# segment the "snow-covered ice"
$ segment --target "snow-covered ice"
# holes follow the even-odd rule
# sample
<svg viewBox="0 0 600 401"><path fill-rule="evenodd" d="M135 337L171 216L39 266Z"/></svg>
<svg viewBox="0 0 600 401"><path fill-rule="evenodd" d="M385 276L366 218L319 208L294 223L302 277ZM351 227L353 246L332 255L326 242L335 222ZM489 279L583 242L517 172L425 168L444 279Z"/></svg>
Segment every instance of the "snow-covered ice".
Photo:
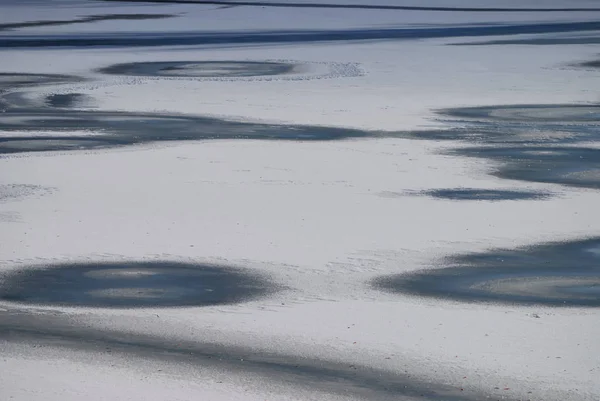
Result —
<svg viewBox="0 0 600 401"><path fill-rule="evenodd" d="M63 0L6 0L0 8L0 400L310 400L372 399L594 401L600 399L600 260L597 239L600 235L600 167L597 47L600 9L594 0L499 1L269 0L242 5Z"/></svg>

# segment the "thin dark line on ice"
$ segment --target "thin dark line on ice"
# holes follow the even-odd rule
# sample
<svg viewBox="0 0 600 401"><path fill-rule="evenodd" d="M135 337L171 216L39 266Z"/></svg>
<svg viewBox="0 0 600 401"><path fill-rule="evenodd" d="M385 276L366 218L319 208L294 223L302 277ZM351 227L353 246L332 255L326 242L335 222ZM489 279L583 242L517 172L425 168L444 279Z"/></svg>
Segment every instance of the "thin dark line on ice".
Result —
<svg viewBox="0 0 600 401"><path fill-rule="evenodd" d="M499 7L485 8L463 7L443 7L421 6L409 6L357 4L309 3L281 2L255 1L230 1L208 0L102 0L109 2L132 2L155 3L194 4L217 5L242 6L273 7L298 8L318 8L341 9L359 9L382 10L426 11L455 12L575 12L600 11L600 8L505 8Z"/></svg>
<svg viewBox="0 0 600 401"><path fill-rule="evenodd" d="M53 26L75 24L88 23L115 20L139 20L160 19L171 18L176 15L170 14L109 14L107 15L96 15L70 20L42 20L0 24L0 31L13 29L44 26Z"/></svg>

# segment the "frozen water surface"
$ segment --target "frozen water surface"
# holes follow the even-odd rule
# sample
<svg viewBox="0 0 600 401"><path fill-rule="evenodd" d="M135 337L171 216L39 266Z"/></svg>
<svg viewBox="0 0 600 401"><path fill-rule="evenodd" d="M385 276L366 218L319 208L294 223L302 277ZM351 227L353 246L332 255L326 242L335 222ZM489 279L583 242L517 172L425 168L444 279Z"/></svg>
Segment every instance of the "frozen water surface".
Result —
<svg viewBox="0 0 600 401"><path fill-rule="evenodd" d="M533 182L561 184L570 186L596 189L600 188L600 149L577 147L552 147L531 146L527 147L497 147L463 148L453 153L464 156L488 159L500 162L499 166L493 174L499 177L514 180L520 180Z"/></svg>
<svg viewBox="0 0 600 401"><path fill-rule="evenodd" d="M122 308L145 307L202 306L236 303L266 295L274 288L266 280L238 269L214 266L192 265L165 261L146 263L141 262L68 264L49 266L41 266L20 270L4 277L0 289L0 299L13 302L49 305L100 307L118 307Z"/></svg>
<svg viewBox="0 0 600 401"><path fill-rule="evenodd" d="M292 72L295 68L294 64L277 62L254 62L232 61L174 61L170 62L157 62L135 63L118 64L113 66L103 68L98 71L107 74L143 76L190 77L247 77L284 74Z"/></svg>
<svg viewBox="0 0 600 401"><path fill-rule="evenodd" d="M555 306L577 306L596 307L600 306L600 260L597 254L588 250L598 248L599 239L586 240L537 246L526 249L509 251L501 250L478 254L455 256L447 260L448 267L431 269L409 274L381 278L374 281L377 287L387 291L473 302L497 302L521 304L539 304Z"/></svg>
<svg viewBox="0 0 600 401"><path fill-rule="evenodd" d="M490 201L519 200L538 200L548 198L550 194L541 192L492 189L458 188L454 189L442 189L430 190L422 192L420 194L436 198L453 200Z"/></svg>
<svg viewBox="0 0 600 401"><path fill-rule="evenodd" d="M598 354L600 179L597 49L599 5L589 0L425 0L341 0L156 2L6 0L0 3L0 370L0 398L28 401L165 400L472 400L598 401Z"/></svg>

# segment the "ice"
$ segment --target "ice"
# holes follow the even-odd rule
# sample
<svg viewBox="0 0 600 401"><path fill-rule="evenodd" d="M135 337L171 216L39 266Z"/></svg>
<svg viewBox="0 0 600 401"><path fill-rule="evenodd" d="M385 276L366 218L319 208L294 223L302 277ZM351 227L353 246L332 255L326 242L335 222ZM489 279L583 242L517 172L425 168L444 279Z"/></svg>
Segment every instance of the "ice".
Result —
<svg viewBox="0 0 600 401"><path fill-rule="evenodd" d="M8 1L0 4L0 302L0 398L19 400L265 400L359 400L372 399L597 401L600 390L597 244L591 240L599 236L597 67L597 49L585 43L599 35L596 1L535 0L372 1L369 5L459 8L463 11L216 4L181 4L66 0ZM478 255L468 267L480 273L493 262L519 270L542 261L561 265L559 273L520 281L512 276L475 283L492 294L579 299L586 301L564 308L550 302L494 302L381 290L373 280L456 268L457 255ZM588 8L584 11L463 10L464 8ZM305 4L364 5L366 0L297 0ZM187 266L175 279L155 263ZM214 267L214 286L198 282L198 273ZM239 275L233 289L217 279L226 270ZM581 253L549 244L585 244ZM228 302L205 301L223 295Z"/></svg>

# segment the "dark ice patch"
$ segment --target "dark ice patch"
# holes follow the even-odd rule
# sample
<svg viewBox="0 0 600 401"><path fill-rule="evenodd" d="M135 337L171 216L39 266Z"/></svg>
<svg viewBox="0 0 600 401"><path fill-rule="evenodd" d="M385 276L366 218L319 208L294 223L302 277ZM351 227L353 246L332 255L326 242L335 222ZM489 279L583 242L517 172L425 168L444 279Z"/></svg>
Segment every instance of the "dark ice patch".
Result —
<svg viewBox="0 0 600 401"><path fill-rule="evenodd" d="M0 154L10 154L26 152L84 150L167 141L226 139L290 140L301 141L322 141L380 136L380 133L355 129L292 125L279 125L229 121L216 118L160 113L144 113L112 111L78 110L73 107L87 107L94 103L92 97L79 93L59 93L49 95L41 101L29 98L21 89L40 85L79 82L81 78L63 75L5 73L0 75L0 131L19 132L18 136L0 136ZM228 74L238 76L249 76L253 74L277 74L289 71L295 65L282 63L242 62L228 66L219 61L209 67L205 64L192 67L186 73L197 73L201 70L208 75L207 68L214 68L210 74ZM135 63L126 65L143 74L145 68L149 66L145 63ZM55 133L47 136L36 134L29 136L21 135L23 131ZM88 131L94 135L68 135L74 131ZM164 63L159 66L149 63L154 68L164 68Z"/></svg>
<svg viewBox="0 0 600 401"><path fill-rule="evenodd" d="M76 76L57 74L45 74L2 72L0 75L0 93L3 91L32 86L55 85L79 82L85 81L84 79Z"/></svg>
<svg viewBox="0 0 600 401"><path fill-rule="evenodd" d="M92 98L87 95L79 93L66 93L64 94L51 94L46 97L46 103L49 107L58 108L67 108L84 107L89 106L92 102Z"/></svg>
<svg viewBox="0 0 600 401"><path fill-rule="evenodd" d="M99 149L129 144L128 142L104 136L99 136L91 135L89 136L61 136L11 137L0 137L0 154L12 154L28 152L65 151Z"/></svg>
<svg viewBox="0 0 600 401"><path fill-rule="evenodd" d="M0 38L0 48L32 48L65 47L83 48L98 47L129 47L182 46L215 45L220 46L287 43L312 43L345 41L402 40L435 39L469 37L502 36L596 31L600 31L600 21L575 21L573 22L525 23L487 25L477 25L467 24L463 25L389 28L362 28L335 30L263 30L228 32L211 31L126 33L120 31L118 35L110 33L36 35L5 35Z"/></svg>
<svg viewBox="0 0 600 401"><path fill-rule="evenodd" d="M471 107L446 109L438 111L441 121L449 125L449 128L414 131L405 134L408 138L415 139L465 141L492 144L574 143L580 142L593 141L600 139L600 106L594 104L584 105L558 104L556 105L506 105Z"/></svg>
<svg viewBox="0 0 600 401"><path fill-rule="evenodd" d="M600 238L585 240L546 244L524 249L508 250L493 250L488 252L455 256L446 260L447 267L420 271L413 273L382 277L373 281L374 287L388 292L462 301L561 306L600 307Z"/></svg>
<svg viewBox="0 0 600 401"><path fill-rule="evenodd" d="M600 68L600 60L592 60L588 61L575 64L573 65L576 67L585 68L589 68L596 69Z"/></svg>
<svg viewBox="0 0 600 401"><path fill-rule="evenodd" d="M47 265L11 271L0 278L0 300L30 304L84 307L105 307L128 308L153 307L206 306L238 303L251 300L265 296L275 289L267 279L239 268L163 261L159 262L136 262L70 263L55 265Z"/></svg>
<svg viewBox="0 0 600 401"><path fill-rule="evenodd" d="M377 132L340 128L312 126L280 125L227 121L215 118L170 114L114 112L63 109L19 108L0 114L0 130L9 131L52 131L66 134L61 137L0 137L0 154L39 151L90 149L168 141L227 139L238 139L324 141L351 138L362 138L378 136ZM68 131L83 131L100 133L92 136L67 136Z"/></svg>
<svg viewBox="0 0 600 401"><path fill-rule="evenodd" d="M551 197L550 193L544 192L517 190L484 189L468 188L450 188L448 189L438 189L423 191L418 194L440 199L463 201L482 201L537 200L547 199Z"/></svg>
<svg viewBox="0 0 600 401"><path fill-rule="evenodd" d="M501 122L514 122L544 124L549 123L560 123L564 124L573 123L581 123L600 122L600 106L593 104L588 105L576 104L562 104L548 105L539 104L535 105L511 105L467 107L442 110L441 114L457 118L478 120L482 119L490 121Z"/></svg>
<svg viewBox="0 0 600 401"><path fill-rule="evenodd" d="M559 36L524 38L499 40L457 43L449 44L453 46L480 46L503 45L538 45L542 46L565 45L600 44L600 36L594 35L576 35L574 36Z"/></svg>
<svg viewBox="0 0 600 401"><path fill-rule="evenodd" d="M118 64L99 69L98 72L105 74L118 75L164 77L190 77L223 78L236 78L262 76L271 76L287 74L293 71L296 65L291 63L277 62L239 61L175 61L153 62L139 62Z"/></svg>
<svg viewBox="0 0 600 401"><path fill-rule="evenodd" d="M595 189L600 189L600 149L579 147L524 146L517 147L474 147L455 150L451 153L462 156L482 158L500 162L493 174L498 177L507 179L541 183L558 184L576 187Z"/></svg>

